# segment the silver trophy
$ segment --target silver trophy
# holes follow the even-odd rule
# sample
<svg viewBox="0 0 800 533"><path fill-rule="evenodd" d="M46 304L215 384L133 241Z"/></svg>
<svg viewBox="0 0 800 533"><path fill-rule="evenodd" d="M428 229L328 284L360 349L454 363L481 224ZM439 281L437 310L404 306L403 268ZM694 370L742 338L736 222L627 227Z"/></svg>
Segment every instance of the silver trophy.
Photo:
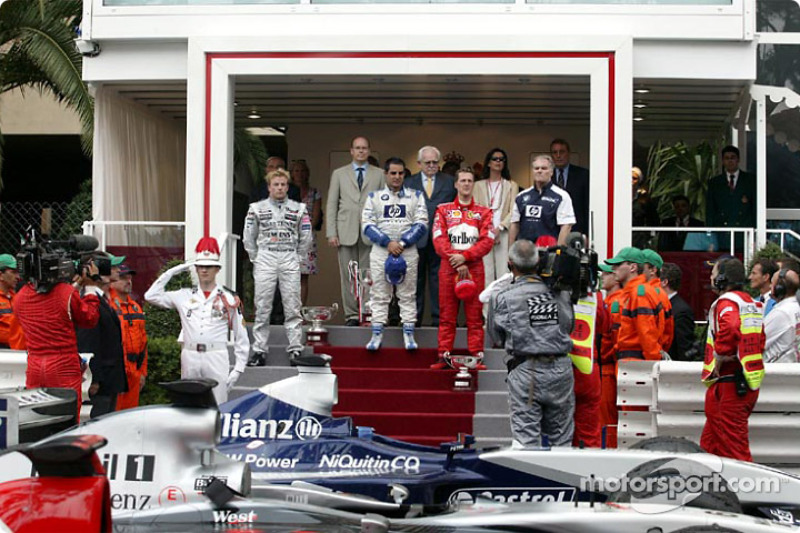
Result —
<svg viewBox="0 0 800 533"><path fill-rule="evenodd" d="M308 330L306 336L306 344L310 346L324 346L328 345L328 330L322 326L323 322L329 321L335 315L339 308L338 303L334 303L330 306L305 306L301 308L301 312L303 319L307 322L311 322L311 326Z"/></svg>
<svg viewBox="0 0 800 533"><path fill-rule="evenodd" d="M373 282L370 269L360 269L357 261L351 260L348 265L348 276L350 284L350 289L358 305L359 319L359 324L364 325L370 320L371 314L370 295Z"/></svg>
<svg viewBox="0 0 800 533"><path fill-rule="evenodd" d="M469 371L476 368L481 361L481 357L469 355L450 355L447 359L448 364L459 371L455 374L453 391L471 391L475 390L475 386L473 376Z"/></svg>

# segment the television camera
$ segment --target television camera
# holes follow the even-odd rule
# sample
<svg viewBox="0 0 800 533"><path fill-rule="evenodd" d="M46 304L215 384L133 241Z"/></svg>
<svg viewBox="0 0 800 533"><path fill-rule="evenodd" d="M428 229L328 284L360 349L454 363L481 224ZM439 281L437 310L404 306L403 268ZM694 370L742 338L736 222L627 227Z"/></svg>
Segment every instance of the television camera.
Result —
<svg viewBox="0 0 800 533"><path fill-rule="evenodd" d="M545 251L540 250L540 256L538 264L538 274L551 289L558 291L569 291L573 305L582 297L586 296L590 290L594 291L597 287L598 257L596 252L592 248L587 249L584 236L577 232L572 232L568 236L566 245L548 247Z"/></svg>
<svg viewBox="0 0 800 533"><path fill-rule="evenodd" d="M56 284L60 282L71 282L76 274L83 273L90 261L97 265L100 275L111 275L111 265L110 258L99 256L95 251L99 244L95 237L84 235L74 235L65 240L52 240L43 238L33 228L28 228L21 244L21 250L17 255L17 259L20 275L23 281L32 283L38 292L47 292Z"/></svg>

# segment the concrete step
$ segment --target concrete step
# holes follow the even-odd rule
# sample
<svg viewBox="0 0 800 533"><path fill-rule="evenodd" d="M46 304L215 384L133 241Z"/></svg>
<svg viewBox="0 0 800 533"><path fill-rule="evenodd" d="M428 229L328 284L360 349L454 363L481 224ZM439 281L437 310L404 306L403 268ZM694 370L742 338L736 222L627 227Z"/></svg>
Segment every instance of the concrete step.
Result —
<svg viewBox="0 0 800 533"><path fill-rule="evenodd" d="M331 344L339 346L359 346L366 345L371 336L371 328L367 326L351 327L336 325L323 325L329 332L328 340ZM426 347L435 348L438 343L438 328L430 327L423 327L415 329L415 337L420 347ZM384 334L384 347L403 347L402 327L385 327ZM271 324L269 342L271 349L273 345L279 346L288 344L284 326ZM456 329L455 347L460 348L466 348L466 328L461 327ZM247 325L252 340L252 323ZM306 325L303 329L304 333L310 327ZM486 340L488 344L488 335Z"/></svg>
<svg viewBox="0 0 800 533"><path fill-rule="evenodd" d="M476 415L485 414L501 414L508 411L508 395L507 391L483 392L478 391L475 397L475 411Z"/></svg>
<svg viewBox="0 0 800 533"><path fill-rule="evenodd" d="M478 372L478 388L477 390L482 392L501 391L507 390L507 385L505 380L507 376L506 370L486 370Z"/></svg>
<svg viewBox="0 0 800 533"><path fill-rule="evenodd" d="M473 421L473 434L478 438L511 438L510 421L507 406L505 414L475 414Z"/></svg>
<svg viewBox="0 0 800 533"><path fill-rule="evenodd" d="M495 438L483 437L481 438L476 438L475 448L481 450L479 449L493 448L497 447L502 448L511 446L512 438Z"/></svg>

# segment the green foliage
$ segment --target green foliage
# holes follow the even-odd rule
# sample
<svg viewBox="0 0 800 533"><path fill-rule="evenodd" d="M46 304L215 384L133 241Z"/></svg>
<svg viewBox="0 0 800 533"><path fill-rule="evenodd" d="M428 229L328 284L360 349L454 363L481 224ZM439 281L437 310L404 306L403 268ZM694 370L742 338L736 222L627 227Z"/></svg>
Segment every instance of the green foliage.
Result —
<svg viewBox="0 0 800 533"><path fill-rule="evenodd" d="M86 179L81 184L78 192L71 200L67 208L64 222L54 232L56 238L63 239L67 238L71 235L83 233L83 222L92 218L92 183L91 179Z"/></svg>
<svg viewBox="0 0 800 533"><path fill-rule="evenodd" d="M166 393L157 383L180 379L180 358L181 348L175 338L148 338L148 375L145 386L140 395L140 405L163 404L169 401Z"/></svg>
<svg viewBox="0 0 800 533"><path fill-rule="evenodd" d="M234 168L238 168L241 164L247 169L253 180L257 184L263 179L264 171L268 157L268 153L263 143L259 137L252 134L244 128L234 128L234 135L233 145L234 157Z"/></svg>
<svg viewBox="0 0 800 533"><path fill-rule="evenodd" d="M31 87L41 92L48 91L76 112L82 125L82 143L85 153L91 154L94 115L93 100L82 78L82 58L75 47L74 40L77 35L75 29L80 25L83 1L79 0L41 0L34 2L27 0L7 0L0 3L0 93L16 88L23 90Z"/></svg>
<svg viewBox="0 0 800 533"><path fill-rule="evenodd" d="M145 405L169 402L165 392L159 387L158 383L180 379L180 356L181 348L177 341L181 328L180 319L176 311L172 309L165 309L146 303L144 309L147 317L146 326L148 337L148 376L146 384L140 398L140 405ZM193 286L188 271L173 277L167 285L167 290L176 290ZM159 273L160 275L169 268L184 263L181 259L169 260Z"/></svg>
<svg viewBox="0 0 800 533"><path fill-rule="evenodd" d="M692 216L705 220L705 200L708 182L718 171L718 155L721 143L705 141L692 148L681 141L668 147L659 142L651 147L648 156L648 178L647 183L651 198L655 201L658 208L659 217L663 219L674 214L672 209L671 200L675 195L682 194L686 195L690 201Z"/></svg>

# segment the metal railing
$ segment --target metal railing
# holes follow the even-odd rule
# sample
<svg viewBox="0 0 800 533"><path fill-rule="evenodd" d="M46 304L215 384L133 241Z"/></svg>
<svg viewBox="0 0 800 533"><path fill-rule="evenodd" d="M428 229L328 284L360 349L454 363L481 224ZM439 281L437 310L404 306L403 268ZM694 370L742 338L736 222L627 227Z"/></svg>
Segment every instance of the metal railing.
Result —
<svg viewBox="0 0 800 533"><path fill-rule="evenodd" d="M698 442L705 422L704 405L706 387L700 380L702 362L656 361L619 361L618 406L643 408L639 411L619 411L618 446L626 447L645 439L660 436L684 437ZM764 380L761 386L758 400L749 421L751 450L756 462L777 465L800 465L800 449L796 445L797 435L800 430L800 396L796 393L800 382L800 365L783 363L767 363Z"/></svg>
<svg viewBox="0 0 800 533"><path fill-rule="evenodd" d="M108 245L108 227L119 228L126 234L130 228L143 228L154 227L173 228L185 230L185 222L173 221L85 221L83 224L83 234L98 237L100 250L105 251ZM130 235L125 235L123 239L116 235L114 240L123 242L116 242L117 245L136 245L129 242L137 239L130 239ZM184 244L181 239L180 245ZM96 234L99 229L99 236Z"/></svg>
<svg viewBox="0 0 800 533"><path fill-rule="evenodd" d="M728 234L728 244L727 251L732 254L742 251L744 259L744 264L749 264L753 253L755 241L755 228L706 227L674 227L670 226L666 227L656 226L636 226L631 228L632 233L650 233L650 239L655 238L657 234L664 233L677 233L696 234L703 235L708 237L708 242L714 249L708 249L704 251L726 251L720 242L720 238L716 237L720 234ZM736 242L738 234L743 236L742 250L737 249ZM699 249L690 251L703 251ZM778 230L767 230L770 231L780 231Z"/></svg>
<svg viewBox="0 0 800 533"><path fill-rule="evenodd" d="M786 241L787 236L797 241L798 248L800 245L800 234L790 229L782 229L775 228L771 229L766 230L768 240L771 235L776 235L780 241L778 243L782 251L789 253L794 256L797 257L796 255L792 253L787 250Z"/></svg>
<svg viewBox="0 0 800 533"><path fill-rule="evenodd" d="M83 234L95 236L98 240L100 249L106 252L107 246L174 246L184 248L184 239L182 234L186 226L185 222L177 221L84 221L83 226ZM238 243L241 239L240 235L229 233L223 233L218 239L222 254L220 259L223 266L222 272L223 284L228 287L236 287L236 283L238 271ZM180 230L181 236L173 235L154 234L151 230L148 235L142 236L132 235L134 229L144 228L156 229L160 228ZM115 232L109 237L109 232L113 229L117 229L121 232Z"/></svg>

